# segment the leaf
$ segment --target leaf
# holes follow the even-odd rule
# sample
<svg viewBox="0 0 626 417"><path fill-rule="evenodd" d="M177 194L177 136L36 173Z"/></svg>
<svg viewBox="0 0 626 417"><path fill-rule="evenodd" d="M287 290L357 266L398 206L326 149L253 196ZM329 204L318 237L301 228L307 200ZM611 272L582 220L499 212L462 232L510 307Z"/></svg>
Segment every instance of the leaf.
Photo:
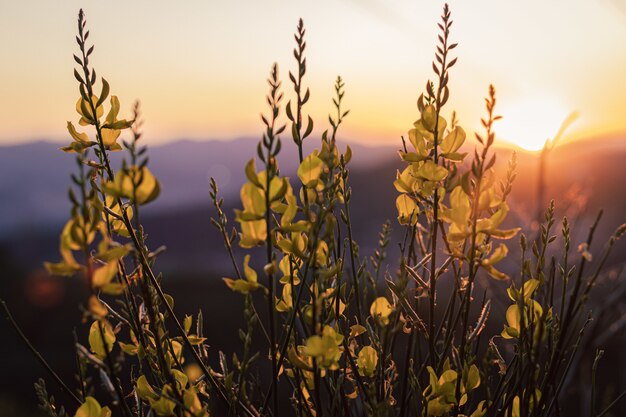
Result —
<svg viewBox="0 0 626 417"><path fill-rule="evenodd" d="M324 162L319 158L315 152L305 157L297 170L297 174L300 179L305 187L311 188L316 186L325 166Z"/></svg>
<svg viewBox="0 0 626 417"><path fill-rule="evenodd" d="M256 282L252 282L247 280L239 279L233 279L224 277L226 278L222 278L226 285L232 290L240 293L246 295L253 291L257 290L261 285Z"/></svg>
<svg viewBox="0 0 626 417"><path fill-rule="evenodd" d="M102 417L107 416L102 414L103 410L102 408L96 399L90 396L88 396L83 404L79 407L74 416L75 417Z"/></svg>
<svg viewBox="0 0 626 417"><path fill-rule="evenodd" d="M385 325L389 324L389 317L393 310L391 305L388 300L384 297L378 297L372 304L370 308L370 314L372 318L376 321Z"/></svg>
<svg viewBox="0 0 626 417"><path fill-rule="evenodd" d="M89 310L95 318L100 319L105 318L108 314L108 309L104 305L95 295L91 295L88 300L88 306Z"/></svg>
<svg viewBox="0 0 626 417"><path fill-rule="evenodd" d="M106 252L100 253L96 255L97 258L105 262L115 261L119 260L131 251L131 246L127 245L121 246L116 246L107 250Z"/></svg>
<svg viewBox="0 0 626 417"><path fill-rule="evenodd" d="M436 110L433 104L427 106L422 113L422 121L423 125L428 131L433 132L435 127L436 121Z"/></svg>
<svg viewBox="0 0 626 417"><path fill-rule="evenodd" d="M482 417L486 414L488 410L486 406L485 405L485 400L481 400L476 409L470 416L471 417Z"/></svg>
<svg viewBox="0 0 626 417"><path fill-rule="evenodd" d="M251 183L260 188L263 188L263 186L259 181L256 171L255 161L252 157L248 162L245 167L245 173L247 178Z"/></svg>
<svg viewBox="0 0 626 417"><path fill-rule="evenodd" d="M396 178L393 184L397 191L401 193L412 193L417 191L419 185L418 181L412 173L412 166L407 166L401 173L397 171Z"/></svg>
<svg viewBox="0 0 626 417"><path fill-rule="evenodd" d="M470 369L469 369L467 377L467 381L465 383L465 388L469 393L469 391L479 387L481 382L480 378L480 374L478 369L475 365L471 365Z"/></svg>
<svg viewBox="0 0 626 417"><path fill-rule="evenodd" d="M433 182L440 181L446 178L448 174L448 170L444 167L437 164L431 160L427 160L418 168L415 174L418 178L421 178Z"/></svg>
<svg viewBox="0 0 626 417"><path fill-rule="evenodd" d="M209 417L208 413L204 409L202 403L199 398L195 387L191 387L190 389L185 390L183 397L183 402L185 407L192 413L194 417ZM186 416L190 416L192 414L186 413Z"/></svg>
<svg viewBox="0 0 626 417"><path fill-rule="evenodd" d="M180 390L184 390L187 386L189 380L187 376L184 372L181 371L176 369L172 369L171 371L178 384L179 391Z"/></svg>
<svg viewBox="0 0 626 417"><path fill-rule="evenodd" d="M129 121L124 119L120 120L118 120L114 122L106 123L101 127L104 129L110 129L119 130L126 129L132 127L133 121Z"/></svg>
<svg viewBox="0 0 626 417"><path fill-rule="evenodd" d="M105 101L108 96L110 89L109 83L105 80L107 79L102 78L102 88L100 96L100 98L98 99L96 107L101 105Z"/></svg>
<svg viewBox="0 0 626 417"><path fill-rule="evenodd" d="M122 283L110 283L101 287L100 290L103 293L109 295L121 295L124 291L126 289L126 285Z"/></svg>
<svg viewBox="0 0 626 417"><path fill-rule="evenodd" d="M90 327L88 339L89 341L91 351L100 359L105 359L107 350L110 352L116 339L111 326L107 321L94 321ZM100 326L102 326L102 332L104 335L104 340L100 331ZM105 344L106 346L106 351L105 350Z"/></svg>
<svg viewBox="0 0 626 417"><path fill-rule="evenodd" d="M262 217L266 211L266 207L265 202L264 193L262 189L256 186L251 183L245 183L242 187L240 191L240 197L243 205L244 213L248 213L252 214Z"/></svg>
<svg viewBox="0 0 626 417"><path fill-rule="evenodd" d="M460 126L456 126L454 129L445 136L440 145L440 148L443 154L447 154L454 153L462 146L466 138L466 134L464 130Z"/></svg>
<svg viewBox="0 0 626 417"><path fill-rule="evenodd" d="M184 318L183 323L184 331L185 329L185 334L189 334L191 327L193 323L193 317L190 315L186 315Z"/></svg>
<svg viewBox="0 0 626 417"><path fill-rule="evenodd" d="M445 158L452 161L459 162L463 161L464 159L467 155L467 153L458 153L454 152L452 153L446 153L442 155Z"/></svg>
<svg viewBox="0 0 626 417"><path fill-rule="evenodd" d="M141 375L136 382L136 390L137 394L140 398L144 400L152 399L156 399L159 397L154 390L150 385L144 375Z"/></svg>
<svg viewBox="0 0 626 417"><path fill-rule="evenodd" d="M286 312L290 311L293 307L293 302L291 285L289 283L285 283L282 290L282 297L280 298L276 297L275 307L277 311L282 312ZM281 281L282 283L282 278Z"/></svg>
<svg viewBox="0 0 626 417"><path fill-rule="evenodd" d="M145 165L142 167L132 166L127 170L121 171L117 173L113 181L107 181L102 186L103 191L108 194L115 197L123 197L132 200L141 205L146 204L157 198L160 193L160 184Z"/></svg>
<svg viewBox="0 0 626 417"><path fill-rule="evenodd" d="M505 258L508 254L508 250L507 246L501 243L492 253L489 258L481 260L481 264L484 266L488 266L493 265L499 262Z"/></svg>
<svg viewBox="0 0 626 417"><path fill-rule="evenodd" d="M88 135L87 134L83 132L79 133L74 126L69 120L67 123L67 128L70 135L74 140L78 142L82 145L88 145L92 143L89 139Z"/></svg>
<svg viewBox="0 0 626 417"><path fill-rule="evenodd" d="M82 116L78 123L82 126L91 125L95 124L95 120L101 118L104 112L102 105L96 107L95 104L99 100L97 96L93 95L91 97L91 101L96 109L96 117L94 118L90 103L82 97L77 100L76 107L76 111Z"/></svg>
<svg viewBox="0 0 626 417"><path fill-rule="evenodd" d="M402 225L414 225L417 221L419 210L418 206L413 199L406 194L400 194L396 200L396 206L398 213L398 222Z"/></svg>
<svg viewBox="0 0 626 417"><path fill-rule="evenodd" d="M297 204L296 197L292 195L286 195L287 206L285 211L284 211L280 221L281 227L286 227L290 225L295 217L297 213L298 208Z"/></svg>
<svg viewBox="0 0 626 417"><path fill-rule="evenodd" d="M350 327L350 332L349 336L352 338L356 337L366 332L366 328L365 327L361 325L356 324Z"/></svg>
<svg viewBox="0 0 626 417"><path fill-rule="evenodd" d="M45 262L44 265L45 268L50 275L57 276L72 276L81 269L79 265L71 265L64 262L56 263Z"/></svg>
<svg viewBox="0 0 626 417"><path fill-rule="evenodd" d="M235 219L241 224L241 233L240 238L239 245L244 248L252 248L252 247L264 244L267 236L267 231L266 224L265 220L243 221L239 219Z"/></svg>
<svg viewBox="0 0 626 417"><path fill-rule="evenodd" d="M256 271L249 266L250 256L251 255L246 255L244 258L244 265L243 263L244 270L244 274L247 280L252 283L257 283L257 275Z"/></svg>
<svg viewBox="0 0 626 417"><path fill-rule="evenodd" d="M336 369L338 368L338 362L342 354L341 344L343 340L343 336L335 331L331 326L325 325L322 332L322 335L314 335L308 338L304 350L307 355L315 358L318 366L323 368Z"/></svg>
<svg viewBox="0 0 626 417"><path fill-rule="evenodd" d="M111 147L117 144L116 141L119 137L121 135L121 131L103 127L101 130L101 135L103 144L107 147Z"/></svg>
<svg viewBox="0 0 626 417"><path fill-rule="evenodd" d="M522 228L512 228L514 229L499 230L501 229L489 230L488 232L491 236L499 239L503 239L505 240L513 238L521 229Z"/></svg>
<svg viewBox="0 0 626 417"><path fill-rule="evenodd" d="M410 163L421 162L429 159L429 156L422 155L415 152L404 152L400 151L399 153L402 160L403 160Z"/></svg>
<svg viewBox="0 0 626 417"><path fill-rule="evenodd" d="M344 155L344 161L346 165L351 161L352 157L352 151L349 145L347 145L347 147L346 151Z"/></svg>
<svg viewBox="0 0 626 417"><path fill-rule="evenodd" d="M313 126L314 124L312 119L311 116L308 116L307 128L302 137L303 137L303 139L309 136L311 133L313 129ZM308 94L308 90L307 88L307 92Z"/></svg>
<svg viewBox="0 0 626 417"><path fill-rule="evenodd" d="M92 286L95 288L100 288L105 286L109 284L118 271L118 263L116 259L98 268L93 272L92 281Z"/></svg>
<svg viewBox="0 0 626 417"><path fill-rule="evenodd" d="M364 375L370 377L375 374L376 368L378 361L378 353L373 347L369 346L364 346L358 354L357 363L359 374Z"/></svg>
<svg viewBox="0 0 626 417"><path fill-rule="evenodd" d="M151 408L156 412L158 416L164 417L173 415L176 403L168 398L175 398L172 388L168 385L163 386L163 395L157 400L149 400Z"/></svg>
<svg viewBox="0 0 626 417"><path fill-rule="evenodd" d="M293 346L290 346L288 350L288 358L291 365L297 368L311 372L313 369L312 365L307 362L300 357Z"/></svg>

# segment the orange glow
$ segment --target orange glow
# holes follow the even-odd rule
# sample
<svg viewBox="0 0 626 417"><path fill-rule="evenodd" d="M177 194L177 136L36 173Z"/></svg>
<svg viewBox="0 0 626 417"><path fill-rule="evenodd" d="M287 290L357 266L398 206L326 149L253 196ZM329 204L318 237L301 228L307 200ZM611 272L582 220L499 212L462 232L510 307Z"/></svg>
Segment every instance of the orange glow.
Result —
<svg viewBox="0 0 626 417"><path fill-rule="evenodd" d="M287 73L294 70L292 33L300 16L307 27L307 72L304 83L312 90L306 112L315 119L318 134L327 128L334 78L340 74L346 82L346 106L352 110L342 129L343 139L371 143L396 142L416 118L415 102L428 79L434 78L431 70L441 2L394 1L294 2L283 0L252 2L243 8L236 2L184 1L173 6L145 0L90 2L84 9L96 48L90 63L111 83L112 93L120 96L123 117L128 115L135 99L141 99L145 118L145 138L152 143L181 139L225 139L258 135L262 129L258 114L265 111L266 77L274 60L279 64L286 101L294 97ZM592 2L583 7L570 7L565 14L561 3L534 0L506 5L496 0L473 2L450 0L454 24L452 34L459 60L450 77L451 99L445 113L456 110L464 126L478 128L488 84L493 83L498 91L498 113L504 116L499 136L527 149L538 149L572 109L583 115L573 135L593 135L626 130L626 83L622 82L626 53L624 17L608 2ZM53 3L25 1L7 3L6 12L0 15L0 37L12 40L3 46L0 79L4 81L0 103L0 144L46 139L67 140L66 121L75 119L74 105L79 93L72 75L75 21L80 1Z"/></svg>
<svg viewBox="0 0 626 417"><path fill-rule="evenodd" d="M562 122L567 118L569 111L560 101L550 97L527 97L509 104L504 104L499 108L499 113L504 115L502 121L498 123L497 128L498 135L503 141L511 143L529 151L537 151L542 149L547 140L554 138L558 131Z"/></svg>

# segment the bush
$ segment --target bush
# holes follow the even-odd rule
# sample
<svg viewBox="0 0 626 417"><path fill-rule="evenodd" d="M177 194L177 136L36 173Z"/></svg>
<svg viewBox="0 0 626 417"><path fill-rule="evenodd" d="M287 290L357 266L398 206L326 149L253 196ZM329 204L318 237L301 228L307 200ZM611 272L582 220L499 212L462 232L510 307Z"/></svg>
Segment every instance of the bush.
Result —
<svg viewBox="0 0 626 417"><path fill-rule="evenodd" d="M84 318L89 328L87 345L77 343L78 385L70 388L28 344L70 401L66 407L77 412L68 414L48 393L43 379L35 385L42 409L52 416L136 416L281 415L472 416L559 416L559 396L589 318L584 305L615 241L626 231L624 224L614 233L589 275L594 224L585 243L573 254L567 218L557 230L553 203L547 210L537 238L528 240L518 227L505 227L509 207L507 201L515 176L515 157L509 162L506 176L500 182L494 174L494 125L497 120L495 88L489 86L482 132L471 145L453 113L448 121L443 115L449 96L448 82L456 45L450 41L451 15L446 5L441 18L434 73L417 102L420 118L413 124L399 154L405 165L393 185L399 193L395 202L404 239L398 243L400 259L388 261L391 222L383 224L378 249L371 258L363 255L353 237L349 180L350 147L340 151L337 142L338 129L349 112L344 107L344 82L337 77L333 113L317 150L305 155L302 142L312 140L313 120L304 110L310 94L306 85L305 30L301 20L295 35L297 72L289 74L294 96L285 106L277 66L271 69L262 137L257 154L245 167L247 180L240 192L242 210L235 210L236 228L232 230L215 182L211 180L211 196L217 215L211 220L222 235L234 275L223 279L229 289L241 294L245 326L239 330L241 349L227 354L210 351L208 342L217 335L203 335L203 316L178 318L173 311L174 301L161 287L162 276L154 270L159 251L149 248L139 210L159 196L160 184L151 172L141 139L138 104L131 119L119 119L120 104L104 77L96 89L97 75L88 62L94 46L89 46L84 14L79 13L75 77L81 90L75 107L80 116L78 128L68 121L72 142L62 150L75 154L78 168L69 193L71 216L60 235L61 262L45 264L50 274L85 277L92 291L84 306ZM286 178L279 169L281 138L289 134L300 152L297 178ZM504 296L496 291L479 295L478 276L486 275L509 296L505 317L490 317L492 297ZM517 236L521 263L514 271L501 266ZM120 151L127 152L121 169L114 172L108 155ZM608 413L594 409L595 381L591 382L591 417ZM121 131L129 130L133 139L120 143ZM237 245L245 251L242 264L236 251Z"/></svg>

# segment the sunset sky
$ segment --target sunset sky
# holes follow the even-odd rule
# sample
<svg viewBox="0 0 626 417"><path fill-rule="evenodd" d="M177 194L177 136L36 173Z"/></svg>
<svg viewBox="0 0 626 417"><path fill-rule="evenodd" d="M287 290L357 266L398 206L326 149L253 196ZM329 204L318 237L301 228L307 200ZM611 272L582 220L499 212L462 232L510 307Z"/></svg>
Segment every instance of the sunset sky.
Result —
<svg viewBox="0 0 626 417"><path fill-rule="evenodd" d="M352 110L341 137L367 143L395 143L417 117L415 102L432 72L430 64L434 57L438 21L443 2L429 0L253 1L188 0L176 2L135 1L3 1L0 10L0 144L17 143L35 139L70 140L65 128L67 120L77 121L74 105L79 93L72 74L77 12L83 6L96 47L92 61L99 75L106 77L128 116L134 99L142 100L146 137L153 143L183 138L220 139L257 135L261 128L259 113L265 111L266 77L273 62L278 61L288 98L292 95L286 71L293 70L293 34L299 17L303 17L307 30L308 85L313 95L307 110L317 122L315 130L325 129L336 75L341 75L346 83L346 106ZM626 3L622 0L510 1L496 0L450 1L454 22L451 39L459 42L458 61L451 74L452 95L448 111L456 108L461 124L474 129L483 113L483 98L491 82L498 90L499 112L505 116L500 130L504 138L519 143L537 142L555 134L562 120L573 110L581 113L570 133L571 139L626 131Z"/></svg>

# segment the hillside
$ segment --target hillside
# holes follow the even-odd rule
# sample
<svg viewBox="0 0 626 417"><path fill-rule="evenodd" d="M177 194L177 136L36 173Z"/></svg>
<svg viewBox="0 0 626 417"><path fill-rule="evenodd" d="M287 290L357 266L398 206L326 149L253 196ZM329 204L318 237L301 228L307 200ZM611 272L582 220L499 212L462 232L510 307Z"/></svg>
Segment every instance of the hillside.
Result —
<svg viewBox="0 0 626 417"><path fill-rule="evenodd" d="M256 140L250 138L231 141L180 141L150 148L151 169L162 183L162 193L159 199L144 209L144 220L152 246L166 244L169 250L159 261L165 270L219 270L225 268L221 240L209 221L213 211L208 193L210 176L217 180L228 213L239 206L238 189L245 179L243 168L246 161L255 154ZM0 148L0 243L22 263L36 269L43 260L57 258L57 235L67 215L69 203L63 190L67 189L69 172L73 169L72 156L58 151L58 144L37 142L24 145ZM578 225L581 240L586 226L599 209L604 209L604 218L599 230L601 236L607 236L614 227L626 220L626 196L619 191L626 189L623 161L626 157L626 141L615 138L600 138L562 145L549 155L545 206L554 197L559 215L566 215ZM352 214L358 227L356 238L367 251L371 252L377 240L377 233L385 219L395 219L395 198L397 194L392 185L396 170L403 167L393 146L371 147L351 144L354 156L351 166L350 183L354 191ZM517 219L512 221L531 229L536 215L538 158L537 154L519 151L517 177L510 199ZM279 162L283 173L293 177L298 163L294 144L286 143ZM498 156L496 169L502 173L512 152L509 148L496 149Z"/></svg>

